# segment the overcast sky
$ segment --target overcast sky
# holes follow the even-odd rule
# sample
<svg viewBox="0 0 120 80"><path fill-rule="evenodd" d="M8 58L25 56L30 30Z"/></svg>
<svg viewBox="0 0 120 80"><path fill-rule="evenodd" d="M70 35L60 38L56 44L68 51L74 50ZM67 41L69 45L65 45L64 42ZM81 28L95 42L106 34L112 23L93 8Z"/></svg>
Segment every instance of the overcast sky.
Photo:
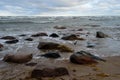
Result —
<svg viewBox="0 0 120 80"><path fill-rule="evenodd" d="M120 15L120 0L0 0L0 16L87 16L104 15L108 15L106 16L113 15Z"/></svg>

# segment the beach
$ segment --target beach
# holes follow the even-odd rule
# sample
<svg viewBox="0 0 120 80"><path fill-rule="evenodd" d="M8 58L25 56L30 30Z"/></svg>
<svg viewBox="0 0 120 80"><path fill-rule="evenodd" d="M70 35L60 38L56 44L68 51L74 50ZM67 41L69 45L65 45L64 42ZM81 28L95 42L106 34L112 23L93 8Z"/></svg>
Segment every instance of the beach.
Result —
<svg viewBox="0 0 120 80"><path fill-rule="evenodd" d="M20 20L18 17L19 22L14 22L14 20L12 17L13 21L11 22L1 22L1 27L5 26L4 27L4 28L5 29L1 28L0 33L1 33L0 37L0 41L3 46L1 46L0 57L0 80L119 80L120 78L120 50L119 45L120 47L120 42L119 33L120 35L119 17L89 17L64 17L60 18L46 18L40 21L39 20L41 19L37 18L22 18ZM76 52L80 52L78 51L84 51L89 52L94 55L102 58L106 60L106 62L102 62L100 61L99 60L97 64L87 64L83 65L79 64L75 64L70 61L70 56ZM35 78L31 77L32 73L36 67L42 68L47 67L47 68L54 67L62 67L67 69L68 73L69 74L55 77L45 77ZM62 50L58 50L61 57L56 59L53 59L39 56L46 53L45 51L42 51L38 46L40 42L49 42L56 43L62 45ZM16 63L7 62L3 61L3 59L6 54L20 54L22 55L27 54L31 54L33 55L32 59L29 62L20 64ZM69 52L64 52L63 45L68 46L71 51ZM102 36L96 36L97 32L103 32L104 35L103 38L99 38ZM53 50L50 46L50 48L47 52L53 52L57 50ZM72 35L72 37L66 37L66 35ZM26 20L22 22L22 19ZM60 49L60 47L58 48L54 48L56 49ZM35 23L32 22L34 21Z"/></svg>

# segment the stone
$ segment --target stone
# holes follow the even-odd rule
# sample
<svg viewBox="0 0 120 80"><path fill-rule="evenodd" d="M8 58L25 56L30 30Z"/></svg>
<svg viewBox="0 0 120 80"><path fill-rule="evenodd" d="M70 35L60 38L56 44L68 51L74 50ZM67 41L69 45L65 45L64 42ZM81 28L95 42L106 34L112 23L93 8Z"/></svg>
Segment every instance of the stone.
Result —
<svg viewBox="0 0 120 80"><path fill-rule="evenodd" d="M24 40L29 41L33 41L33 38L27 38Z"/></svg>
<svg viewBox="0 0 120 80"><path fill-rule="evenodd" d="M71 55L70 58L70 62L77 64L88 64L99 63L96 61L105 61L103 62L107 61L105 60L93 55L93 54L90 53L85 51L79 51L81 52L77 52Z"/></svg>
<svg viewBox="0 0 120 80"><path fill-rule="evenodd" d="M55 33L53 33L48 37L53 37L54 38L59 37L59 35Z"/></svg>
<svg viewBox="0 0 120 80"><path fill-rule="evenodd" d="M13 40L5 41L5 43L10 44L14 44L20 41L16 39Z"/></svg>
<svg viewBox="0 0 120 80"><path fill-rule="evenodd" d="M44 36L48 36L47 33L37 33L30 36L33 37L37 37Z"/></svg>
<svg viewBox="0 0 120 80"><path fill-rule="evenodd" d="M48 77L57 77L62 76L69 75L69 73L67 69L63 67L56 67L48 68L50 67L46 67L44 68L35 68L32 72L31 77L34 78ZM40 67L40 66L39 65L39 67Z"/></svg>
<svg viewBox="0 0 120 80"><path fill-rule="evenodd" d="M69 47L65 45L52 42L40 42L37 48L44 51L49 50L59 50L61 52L73 52L73 50Z"/></svg>
<svg viewBox="0 0 120 80"><path fill-rule="evenodd" d="M11 36L3 36L5 37L1 37L0 39L10 40L17 39L15 37Z"/></svg>
<svg viewBox="0 0 120 80"><path fill-rule="evenodd" d="M34 66L38 64L34 62L30 62L25 64L27 66Z"/></svg>
<svg viewBox="0 0 120 80"><path fill-rule="evenodd" d="M4 47L3 44L0 43L0 51L2 51Z"/></svg>
<svg viewBox="0 0 120 80"><path fill-rule="evenodd" d="M71 35L64 36L60 39L67 40L86 40L84 38L80 38L76 35L75 34L71 34Z"/></svg>
<svg viewBox="0 0 120 80"><path fill-rule="evenodd" d="M22 34L20 35L19 36L23 37L27 35L25 34Z"/></svg>
<svg viewBox="0 0 120 80"><path fill-rule="evenodd" d="M48 52L48 53L40 55L41 56L48 58L57 58L61 57L58 52Z"/></svg>
<svg viewBox="0 0 120 80"><path fill-rule="evenodd" d="M62 26L54 26L55 29L66 29L66 27Z"/></svg>
<svg viewBox="0 0 120 80"><path fill-rule="evenodd" d="M3 61L7 62L18 63L26 63L30 61L32 59L33 55L31 54L6 54L3 59Z"/></svg>
<svg viewBox="0 0 120 80"><path fill-rule="evenodd" d="M94 43L93 43L87 42L87 47L89 48L93 48L97 45Z"/></svg>
<svg viewBox="0 0 120 80"><path fill-rule="evenodd" d="M109 36L107 35L102 32L98 31L97 33L96 31L96 37L99 38L105 38Z"/></svg>

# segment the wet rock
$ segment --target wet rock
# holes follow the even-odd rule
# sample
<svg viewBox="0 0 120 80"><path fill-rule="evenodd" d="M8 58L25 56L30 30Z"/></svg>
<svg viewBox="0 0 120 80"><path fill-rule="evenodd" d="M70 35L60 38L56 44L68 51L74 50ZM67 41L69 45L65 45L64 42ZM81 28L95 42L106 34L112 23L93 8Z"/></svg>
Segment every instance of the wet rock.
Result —
<svg viewBox="0 0 120 80"><path fill-rule="evenodd" d="M7 62L18 63L24 63L28 62L32 59L33 55L31 54L6 54L3 59L3 61Z"/></svg>
<svg viewBox="0 0 120 80"><path fill-rule="evenodd" d="M96 37L99 38L105 38L109 36L107 35L102 32L98 31L97 33L96 31Z"/></svg>
<svg viewBox="0 0 120 80"><path fill-rule="evenodd" d="M53 28L58 29L66 29L66 27L62 26L56 26Z"/></svg>
<svg viewBox="0 0 120 80"><path fill-rule="evenodd" d="M86 40L84 38L80 38L76 35L75 34L71 34L71 35L64 36L60 39L67 40Z"/></svg>
<svg viewBox="0 0 120 80"><path fill-rule="evenodd" d="M53 33L48 37L53 37L54 38L59 37L59 35L55 33Z"/></svg>
<svg viewBox="0 0 120 80"><path fill-rule="evenodd" d="M23 37L27 35L25 34L22 34L20 35L19 36Z"/></svg>
<svg viewBox="0 0 120 80"><path fill-rule="evenodd" d="M81 28L79 29L77 30L79 31L83 31L83 29Z"/></svg>
<svg viewBox="0 0 120 80"><path fill-rule="evenodd" d="M29 41L33 41L33 38L27 38L24 40Z"/></svg>
<svg viewBox="0 0 120 80"><path fill-rule="evenodd" d="M94 43L93 43L87 42L87 47L89 48L93 48L97 45Z"/></svg>
<svg viewBox="0 0 120 80"><path fill-rule="evenodd" d="M65 45L51 42L40 42L38 46L38 49L45 51L48 50L59 50L61 52L73 52L73 50L69 47Z"/></svg>
<svg viewBox="0 0 120 80"><path fill-rule="evenodd" d="M3 36L5 37L1 37L0 39L10 40L17 39L15 37L11 36Z"/></svg>
<svg viewBox="0 0 120 80"><path fill-rule="evenodd" d="M14 40L5 41L5 43L10 44L14 44L20 41L16 39Z"/></svg>
<svg viewBox="0 0 120 80"><path fill-rule="evenodd" d="M3 44L0 43L0 51L2 51L4 47Z"/></svg>
<svg viewBox="0 0 120 80"><path fill-rule="evenodd" d="M39 56L42 56L48 58L57 58L61 57L58 52L49 52L47 53Z"/></svg>
<svg viewBox="0 0 120 80"><path fill-rule="evenodd" d="M37 33L30 36L33 37L37 37L44 36L48 36L47 33Z"/></svg>
<svg viewBox="0 0 120 80"><path fill-rule="evenodd" d="M105 60L91 54L91 53L84 51L79 51L81 52L77 52L71 55L70 58L70 62L77 64L88 64L99 63L96 61L100 60L98 61L105 61Z"/></svg>
<svg viewBox="0 0 120 80"><path fill-rule="evenodd" d="M50 67L40 68L42 66L40 66L36 68L32 71L31 77L34 78L48 77L57 77L67 75L69 75L68 70L66 68L62 67L56 67L48 68Z"/></svg>

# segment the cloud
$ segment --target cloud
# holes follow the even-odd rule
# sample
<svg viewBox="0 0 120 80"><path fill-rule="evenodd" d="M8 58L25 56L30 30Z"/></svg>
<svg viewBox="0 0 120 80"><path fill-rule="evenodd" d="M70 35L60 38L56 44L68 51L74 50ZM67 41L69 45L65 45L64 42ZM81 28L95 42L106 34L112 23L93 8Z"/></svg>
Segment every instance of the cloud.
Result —
<svg viewBox="0 0 120 80"><path fill-rule="evenodd" d="M0 16L7 15L11 16L15 15L19 16L28 15L34 15L32 16L36 15L39 16L37 15L56 16L80 16L84 15L82 16L97 15L119 15L120 13L120 3L119 5L120 1L118 0L1 0L0 3L1 7L0 8Z"/></svg>

